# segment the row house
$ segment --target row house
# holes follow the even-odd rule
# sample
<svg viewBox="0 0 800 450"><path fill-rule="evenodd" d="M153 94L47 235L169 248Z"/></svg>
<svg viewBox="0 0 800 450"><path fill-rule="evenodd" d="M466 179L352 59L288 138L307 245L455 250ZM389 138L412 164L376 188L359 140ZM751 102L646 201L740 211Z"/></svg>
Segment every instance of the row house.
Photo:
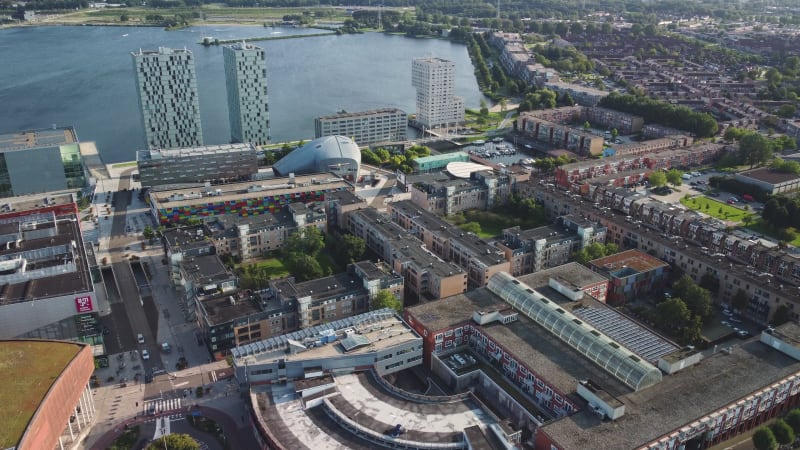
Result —
<svg viewBox="0 0 800 450"><path fill-rule="evenodd" d="M404 230L409 232L423 242L425 247L444 260L456 264L461 267L467 272L469 287L475 287L484 286L492 275L500 271L510 271L510 265L504 254L495 246L470 233L466 233L441 219L434 214L419 208L412 202L406 200L397 202L393 202L387 205L388 213L392 220Z"/></svg>
<svg viewBox="0 0 800 450"><path fill-rule="evenodd" d="M529 116L519 118L519 123L518 130L526 135L531 137L539 141L547 143L557 148L564 148L581 155L598 155L602 153L604 140L602 136L597 136L567 125L563 125Z"/></svg>
<svg viewBox="0 0 800 450"><path fill-rule="evenodd" d="M571 213L598 222L607 229L606 240L624 247L637 248L675 265L699 282L707 272L721 282L716 300L727 304L740 288L746 293L752 304L746 315L761 323L767 323L778 305L787 305L795 319L800 318L800 260L777 247L766 247L757 240L736 236L726 231L725 224L698 214L629 193L633 198L628 209L619 209L622 215L610 213L610 204L623 205L627 204L615 198L625 196L624 191L618 190L606 198L606 188L597 188L589 202L580 202L584 197L550 187L530 183L522 189L543 205L549 218ZM758 267L759 276L746 272L747 267Z"/></svg>

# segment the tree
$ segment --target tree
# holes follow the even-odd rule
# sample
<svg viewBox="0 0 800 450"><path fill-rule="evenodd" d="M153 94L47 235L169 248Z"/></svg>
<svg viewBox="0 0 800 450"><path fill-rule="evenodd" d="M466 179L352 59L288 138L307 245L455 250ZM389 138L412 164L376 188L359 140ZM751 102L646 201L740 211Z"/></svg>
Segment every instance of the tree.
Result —
<svg viewBox="0 0 800 450"><path fill-rule="evenodd" d="M787 322L791 319L791 312L787 305L783 305L778 306L773 314L771 322L772 325L777 326L781 325Z"/></svg>
<svg viewBox="0 0 800 450"><path fill-rule="evenodd" d="M740 141L739 148L739 156L741 161L750 165L751 168L758 164L764 163L770 159L772 155L772 148L768 140L763 136L756 132L752 132L743 136Z"/></svg>
<svg viewBox="0 0 800 450"><path fill-rule="evenodd" d="M308 254L293 252L287 254L283 259L284 267L294 276L296 281L301 282L323 277L330 274L325 273L321 266L314 256Z"/></svg>
<svg viewBox="0 0 800 450"><path fill-rule="evenodd" d="M488 116L489 112L486 101L482 98L480 101L480 115L484 117Z"/></svg>
<svg viewBox="0 0 800 450"><path fill-rule="evenodd" d="M660 169L656 171L652 172L648 175L648 181L650 186L654 188L660 187L666 185L667 181L666 173Z"/></svg>
<svg viewBox="0 0 800 450"><path fill-rule="evenodd" d="M709 291L695 284L690 275L684 275L673 284L672 289L674 295L682 299L690 311L704 320L710 317L712 313L711 298Z"/></svg>
<svg viewBox="0 0 800 450"><path fill-rule="evenodd" d="M165 448L172 450L200 450L200 445L189 434L170 434L155 440L146 447L146 450L161 450Z"/></svg>
<svg viewBox="0 0 800 450"><path fill-rule="evenodd" d="M123 22L127 22L129 20L129 16L127 14L124 14L120 15L120 21Z"/></svg>
<svg viewBox="0 0 800 450"><path fill-rule="evenodd" d="M757 450L774 450L778 448L778 443L776 437L770 429L766 427L760 427L754 434L752 438L753 444Z"/></svg>
<svg viewBox="0 0 800 450"><path fill-rule="evenodd" d="M155 233L152 227L148 225L143 230L143 237L148 240L152 240L155 236Z"/></svg>
<svg viewBox="0 0 800 450"><path fill-rule="evenodd" d="M691 318L691 314L684 301L679 298L674 297L658 304L655 309L655 322L658 327L664 330L675 332L680 332L685 326L687 321Z"/></svg>
<svg viewBox="0 0 800 450"><path fill-rule="evenodd" d="M403 306L402 302L391 293L391 291L385 289L379 291L376 295L372 302L372 310L378 310L384 308L389 308L393 309L399 313L403 310Z"/></svg>
<svg viewBox="0 0 800 450"><path fill-rule="evenodd" d="M772 424L771 429L778 443L782 445L786 445L790 444L795 441L795 434L792 428L782 419L779 419Z"/></svg>
<svg viewBox="0 0 800 450"><path fill-rule="evenodd" d="M788 413L785 418L786 423L791 427L796 434L800 433L800 409L796 408Z"/></svg>
<svg viewBox="0 0 800 450"><path fill-rule="evenodd" d="M614 127L611 131L611 135L612 139L616 139L618 137L619 133L619 131L615 128Z"/></svg>
<svg viewBox="0 0 800 450"><path fill-rule="evenodd" d="M312 256L316 256L324 247L324 237L321 231L315 226L307 226L290 235L284 248L284 253L298 253Z"/></svg>
<svg viewBox="0 0 800 450"><path fill-rule="evenodd" d="M505 98L501 98L499 102L501 112L505 112L507 108L507 102Z"/></svg>
<svg viewBox="0 0 800 450"><path fill-rule="evenodd" d="M731 306L734 310L743 311L747 306L749 302L749 298L744 290L740 288L737 291L731 299Z"/></svg>
<svg viewBox="0 0 800 450"><path fill-rule="evenodd" d="M476 222L472 221L474 222L468 222L463 224L459 226L463 231L473 233L477 235L481 233L481 227L480 223Z"/></svg>
<svg viewBox="0 0 800 450"><path fill-rule="evenodd" d="M354 262L360 260L363 256L366 249L365 241L360 237L347 233L342 236L340 242L341 242L342 252L348 262Z"/></svg>
<svg viewBox="0 0 800 450"><path fill-rule="evenodd" d="M793 117L796 112L796 106L789 104L785 104L780 107L776 113L779 117L785 118L789 118Z"/></svg>
<svg viewBox="0 0 800 450"><path fill-rule="evenodd" d="M680 186L682 183L682 177L683 173L677 169L674 168L667 171L666 176L667 181L674 186Z"/></svg>

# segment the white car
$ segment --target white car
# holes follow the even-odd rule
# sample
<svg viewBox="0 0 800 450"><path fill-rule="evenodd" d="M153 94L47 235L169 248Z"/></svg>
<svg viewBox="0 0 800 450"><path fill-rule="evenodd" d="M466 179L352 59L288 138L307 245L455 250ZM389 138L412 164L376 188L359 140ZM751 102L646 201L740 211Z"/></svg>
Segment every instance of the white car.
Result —
<svg viewBox="0 0 800 450"><path fill-rule="evenodd" d="M143 334L139 333L137 336L137 340L139 344L144 344L145 341L144 340Z"/></svg>
<svg viewBox="0 0 800 450"><path fill-rule="evenodd" d="M141 355L143 360L149 360L149 354L148 350L142 350Z"/></svg>

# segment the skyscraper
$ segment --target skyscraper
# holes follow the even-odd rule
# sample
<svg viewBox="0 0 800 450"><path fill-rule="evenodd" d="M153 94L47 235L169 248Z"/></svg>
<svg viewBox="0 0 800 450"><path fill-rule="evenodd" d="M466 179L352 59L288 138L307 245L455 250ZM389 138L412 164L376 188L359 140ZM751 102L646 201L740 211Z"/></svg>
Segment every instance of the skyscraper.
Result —
<svg viewBox="0 0 800 450"><path fill-rule="evenodd" d="M203 145L203 139L194 59L191 51L184 49L173 49L161 47L156 51L144 51L132 52L138 94L147 148L152 149L159 148L194 147Z"/></svg>
<svg viewBox="0 0 800 450"><path fill-rule="evenodd" d="M454 62L441 58L428 57L424 58L414 58L412 66L412 86L416 88L416 121L428 128L443 125L453 125L464 121L464 102L462 97L454 96L455 72Z"/></svg>
<svg viewBox="0 0 800 450"><path fill-rule="evenodd" d="M241 142L262 145L269 143L270 137L267 84L265 58L265 53L263 49L248 43L244 42L223 47L231 137L233 142Z"/></svg>

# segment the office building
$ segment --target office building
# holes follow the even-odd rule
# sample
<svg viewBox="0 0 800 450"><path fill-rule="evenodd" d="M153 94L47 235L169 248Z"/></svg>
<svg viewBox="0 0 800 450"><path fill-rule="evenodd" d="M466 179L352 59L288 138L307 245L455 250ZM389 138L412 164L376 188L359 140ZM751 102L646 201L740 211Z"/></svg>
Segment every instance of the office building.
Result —
<svg viewBox="0 0 800 450"><path fill-rule="evenodd" d="M360 145L365 146L382 143L389 143L405 141L408 123L407 114L402 110L395 108L385 108L360 112L343 113L315 118L315 138L320 138L324 136L340 135L349 137Z"/></svg>
<svg viewBox="0 0 800 450"><path fill-rule="evenodd" d="M202 146L203 140L194 58L192 52L186 49L173 49L161 47L157 50L131 52L135 73L135 78L143 127L145 132L146 147L150 149L184 148Z"/></svg>
<svg viewBox="0 0 800 450"><path fill-rule="evenodd" d="M412 65L412 85L416 90L416 122L426 128L432 128L440 126L451 126L464 122L464 99L454 95L455 83L455 64L451 61L434 57L414 58Z"/></svg>
<svg viewBox="0 0 800 450"><path fill-rule="evenodd" d="M256 145L264 145L270 142L270 130L267 81L264 49L246 42L242 42L233 45L223 46L223 52L231 135L232 142L241 143L252 143Z"/></svg>
<svg viewBox="0 0 800 450"><path fill-rule="evenodd" d="M97 312L101 309L97 295L102 295L102 290L96 290L94 283L102 281L91 243L84 243L80 227L80 217L73 193L58 196L17 198L0 209L0 234L3 244L0 248L0 339L25 335L29 337L58 338L75 337L75 316Z"/></svg>
<svg viewBox="0 0 800 450"><path fill-rule="evenodd" d="M258 172L258 162L255 148L252 144L246 143L174 149L154 149L137 151L137 165L139 170L141 185L147 187L185 183L199 183L209 181L242 181L250 178Z"/></svg>
<svg viewBox="0 0 800 450"><path fill-rule="evenodd" d="M47 129L0 133L0 198L7 197L64 190L79 190L87 183L77 135L73 127Z"/></svg>

